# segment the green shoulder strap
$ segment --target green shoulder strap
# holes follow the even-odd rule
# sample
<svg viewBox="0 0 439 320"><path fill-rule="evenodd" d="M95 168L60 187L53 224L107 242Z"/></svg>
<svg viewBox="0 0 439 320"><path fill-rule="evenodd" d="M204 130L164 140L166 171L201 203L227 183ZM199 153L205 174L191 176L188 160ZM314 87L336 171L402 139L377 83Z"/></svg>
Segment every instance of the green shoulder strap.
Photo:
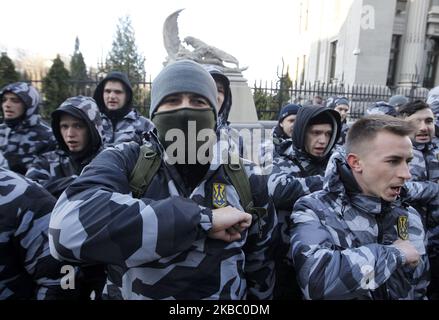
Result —
<svg viewBox="0 0 439 320"><path fill-rule="evenodd" d="M239 158L239 162L234 160L232 156L232 162L224 166L227 175L230 179L237 192L242 203L245 211L248 212L253 206L253 202L250 184L249 179L245 171L241 158Z"/></svg>
<svg viewBox="0 0 439 320"><path fill-rule="evenodd" d="M140 149L139 156L137 160L136 164L130 176L130 188L135 198L139 198L143 195L152 179L158 170L160 166L161 159L156 152L146 145L142 145Z"/></svg>
<svg viewBox="0 0 439 320"><path fill-rule="evenodd" d="M259 237L262 237L262 231L261 220L267 212L266 208L260 207L255 207L254 204L251 189L250 182L245 170L241 157L232 155L231 154L232 160L229 164L223 166L227 175L230 179L237 192L242 203L244 208L244 211L250 214L256 214L257 218L259 233ZM238 157L239 161L236 161L236 157Z"/></svg>

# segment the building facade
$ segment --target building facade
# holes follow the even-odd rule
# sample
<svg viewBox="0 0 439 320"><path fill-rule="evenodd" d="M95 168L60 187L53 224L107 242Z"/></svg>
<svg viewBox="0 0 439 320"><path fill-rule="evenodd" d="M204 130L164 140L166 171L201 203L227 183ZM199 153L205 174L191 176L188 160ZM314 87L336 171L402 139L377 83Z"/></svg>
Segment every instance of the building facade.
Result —
<svg viewBox="0 0 439 320"><path fill-rule="evenodd" d="M294 15L294 29L291 34L296 45L296 49L288 59L292 79L301 82L310 82L356 84L371 84L383 86L407 88L430 88L439 84L439 71L437 66L439 58L439 0L299 0Z"/></svg>

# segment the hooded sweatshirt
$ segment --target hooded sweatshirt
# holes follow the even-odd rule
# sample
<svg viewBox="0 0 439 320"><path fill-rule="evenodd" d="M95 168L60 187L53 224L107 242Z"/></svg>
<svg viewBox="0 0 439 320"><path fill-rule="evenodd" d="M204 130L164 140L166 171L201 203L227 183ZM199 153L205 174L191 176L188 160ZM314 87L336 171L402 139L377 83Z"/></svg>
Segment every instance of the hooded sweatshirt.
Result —
<svg viewBox="0 0 439 320"><path fill-rule="evenodd" d="M132 104L133 100L133 91L127 75L124 73L115 71L109 73L97 86L95 91L93 97L96 102L101 113L102 122L104 131L104 142L105 146L112 145L123 142L134 141L141 143L142 133L150 131L154 126L148 119L142 116L134 109ZM122 83L125 90L127 99L125 105L121 108L117 110L108 110L105 104L103 96L105 85L108 80L118 81Z"/></svg>
<svg viewBox="0 0 439 320"><path fill-rule="evenodd" d="M11 170L24 175L29 167L40 154L56 149L56 141L49 126L42 122L41 118L38 113L40 98L38 91L33 87L24 82L17 82L5 86L0 92L0 100L2 100L4 94L8 92L14 93L21 99L25 106L25 113L19 119L11 121L6 121L0 124L0 150L7 161Z"/></svg>
<svg viewBox="0 0 439 320"><path fill-rule="evenodd" d="M336 143L339 138L341 129L340 114L336 111L327 107L315 106L303 106L299 111L296 118L292 136L293 144L285 153L300 169L302 177L319 174L323 176L327 162ZM321 157L317 157L310 154L305 150L306 134L308 129L315 118L325 116L331 120L332 124L332 135L323 155Z"/></svg>
<svg viewBox="0 0 439 320"><path fill-rule="evenodd" d="M103 129L99 111L96 104L92 98L80 96L69 98L59 106L59 108L52 113L52 129L58 143L58 149L44 154L31 167L26 174L26 177L38 182L42 185L57 198L71 182L80 174L82 170L100 151L103 145ZM60 119L62 114L68 114L84 121L88 129L89 140L87 145L82 152L74 153L70 152L60 132Z"/></svg>

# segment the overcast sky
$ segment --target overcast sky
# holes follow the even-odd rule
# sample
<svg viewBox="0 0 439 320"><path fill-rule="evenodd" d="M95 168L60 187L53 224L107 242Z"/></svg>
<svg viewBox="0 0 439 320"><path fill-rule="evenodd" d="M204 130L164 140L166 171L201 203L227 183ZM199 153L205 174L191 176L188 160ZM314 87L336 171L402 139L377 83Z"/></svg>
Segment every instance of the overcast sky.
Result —
<svg viewBox="0 0 439 320"><path fill-rule="evenodd" d="M21 48L32 53L55 58L57 53L66 56L72 55L76 35L80 40L80 49L88 66L96 66L97 60L109 52L119 17L129 14L131 17L139 50L146 58L145 68L148 76L154 77L162 69L162 63L167 55L163 43L162 28L166 17L178 9L185 8L178 20L180 40L187 36L193 36L234 56L239 60L241 66L249 66L243 75L252 82L256 79L269 80L275 78L277 66L281 65L282 57L290 56L294 46L293 33L298 22L292 21L295 0L268 0L264 1L224 0L219 1L203 0L157 0L153 1L137 0L21 0L3 2L2 7L2 16L0 20L0 49L6 49L12 57L16 48Z"/></svg>

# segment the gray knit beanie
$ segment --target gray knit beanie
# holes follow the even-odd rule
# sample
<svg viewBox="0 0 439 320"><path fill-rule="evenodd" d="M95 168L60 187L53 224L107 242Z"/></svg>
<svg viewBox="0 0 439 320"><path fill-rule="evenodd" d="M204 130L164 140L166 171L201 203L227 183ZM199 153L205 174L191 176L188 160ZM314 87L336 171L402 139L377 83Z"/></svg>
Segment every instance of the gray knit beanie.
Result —
<svg viewBox="0 0 439 320"><path fill-rule="evenodd" d="M166 66L157 76L154 80L152 85L151 94L150 119L152 119L154 113L164 98L170 94L181 93L185 92L198 94L206 98L214 111L216 120L217 115L215 106L217 103L217 89L215 81L209 73L199 64L190 60L180 60Z"/></svg>

